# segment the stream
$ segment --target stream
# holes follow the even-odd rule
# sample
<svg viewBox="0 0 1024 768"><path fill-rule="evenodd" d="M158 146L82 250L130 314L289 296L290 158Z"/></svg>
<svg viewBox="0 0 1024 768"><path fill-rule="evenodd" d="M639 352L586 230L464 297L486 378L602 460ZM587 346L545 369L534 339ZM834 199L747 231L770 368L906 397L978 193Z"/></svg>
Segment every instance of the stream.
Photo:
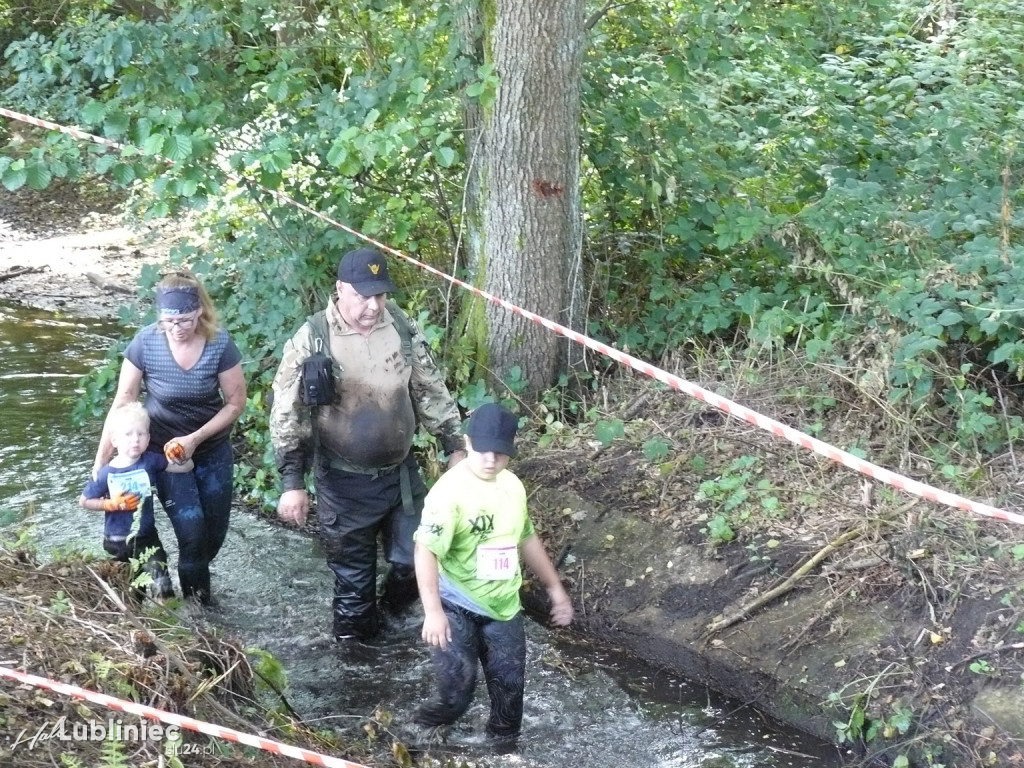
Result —
<svg viewBox="0 0 1024 768"><path fill-rule="evenodd" d="M527 678L524 726L518 754L488 755L483 732L488 700L481 682L469 713L452 729L445 750L483 765L546 768L575 765L597 768L627 766L675 768L830 768L844 765L837 749L765 718L737 702L568 631L554 631L528 621ZM274 655L286 669L289 683L286 694L289 705L314 726L335 729L350 739L365 738L362 727L375 712L389 712L396 728L409 721L416 705L429 696L433 678L416 614L391 629L377 648L339 649L330 639L330 578L317 543L305 534L280 527L236 508L227 540L213 567L213 588L219 607L206 612L204 621ZM21 527L29 524L43 560L73 548L102 556L100 519L76 503L91 467L100 424L75 429L69 417L81 376L100 363L119 333L115 323L68 317L0 303L0 540L10 540ZM157 525L173 566L177 559L173 533L157 502Z"/></svg>

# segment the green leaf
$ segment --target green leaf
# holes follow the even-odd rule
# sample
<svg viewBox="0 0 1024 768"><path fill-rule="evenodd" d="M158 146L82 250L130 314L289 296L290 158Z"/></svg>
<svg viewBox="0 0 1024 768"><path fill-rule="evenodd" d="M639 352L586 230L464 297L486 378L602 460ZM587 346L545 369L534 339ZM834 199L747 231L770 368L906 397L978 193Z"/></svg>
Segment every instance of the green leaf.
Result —
<svg viewBox="0 0 1024 768"><path fill-rule="evenodd" d="M144 156L155 156L160 155L164 147L166 137L162 134L157 133L148 136L143 143L142 148Z"/></svg>
<svg viewBox="0 0 1024 768"><path fill-rule="evenodd" d="M116 113L107 113L103 125L103 134L108 137L115 138L122 136L126 133L129 127L129 120L126 114L116 112Z"/></svg>
<svg viewBox="0 0 1024 768"><path fill-rule="evenodd" d="M684 82L687 78L688 72L687 66L685 61L676 56L667 56L664 62L665 69L671 80L680 83Z"/></svg>
<svg viewBox="0 0 1024 768"><path fill-rule="evenodd" d="M193 147L190 136L178 133L168 135L163 143L162 154L165 157L175 162L181 162L187 159L191 156Z"/></svg>
<svg viewBox="0 0 1024 768"><path fill-rule="evenodd" d="M104 122L106 109L105 104L95 100L90 100L83 108L81 112L81 116L84 123L88 125L98 125Z"/></svg>
<svg viewBox="0 0 1024 768"><path fill-rule="evenodd" d="M129 163L119 163L112 169L112 176L121 185L126 186L136 179L136 174L133 165Z"/></svg>
<svg viewBox="0 0 1024 768"><path fill-rule="evenodd" d="M443 167L448 168L456 161L456 154L455 150L446 146L442 146L436 152L436 156L439 164Z"/></svg>
<svg viewBox="0 0 1024 768"><path fill-rule="evenodd" d="M890 725L895 728L901 734L906 734L909 730L912 723L913 714L911 710L897 707L889 720Z"/></svg>
<svg viewBox="0 0 1024 768"><path fill-rule="evenodd" d="M10 191L14 191L22 187L27 180L28 174L23 165L23 161L17 161L22 163L21 167L15 168L14 164L4 171L2 178L2 182L5 188Z"/></svg>
<svg viewBox="0 0 1024 768"><path fill-rule="evenodd" d="M717 515L708 522L708 532L712 540L726 542L733 540L735 533L723 515Z"/></svg>
<svg viewBox="0 0 1024 768"><path fill-rule="evenodd" d="M51 182L53 175L48 165L42 162L37 162L30 165L27 170L27 182L30 187L37 190L45 189Z"/></svg>
<svg viewBox="0 0 1024 768"><path fill-rule="evenodd" d="M115 165L120 161L117 156L109 153L105 153L96 157L94 164L94 168L97 173L103 174L110 170Z"/></svg>
<svg viewBox="0 0 1024 768"><path fill-rule="evenodd" d="M643 445L643 452L645 457L648 461L655 462L661 461L668 456L670 447L669 442L664 438L659 436L648 439Z"/></svg>
<svg viewBox="0 0 1024 768"><path fill-rule="evenodd" d="M327 154L326 159L328 164L334 167L339 167L345 162L348 152L346 145L340 141L336 141L330 148Z"/></svg>
<svg viewBox="0 0 1024 768"><path fill-rule="evenodd" d="M595 427L595 436L602 445L607 445L617 438L624 437L624 424L622 420L616 419L614 420L604 420L598 421Z"/></svg>
<svg viewBox="0 0 1024 768"><path fill-rule="evenodd" d="M1002 363L1008 360L1020 357L1024 357L1024 343L1017 341L1011 341L1001 345L992 352L990 358L993 363Z"/></svg>
<svg viewBox="0 0 1024 768"><path fill-rule="evenodd" d="M282 102L286 100L289 93L288 80L283 77L267 84L266 94L268 99L273 102Z"/></svg>

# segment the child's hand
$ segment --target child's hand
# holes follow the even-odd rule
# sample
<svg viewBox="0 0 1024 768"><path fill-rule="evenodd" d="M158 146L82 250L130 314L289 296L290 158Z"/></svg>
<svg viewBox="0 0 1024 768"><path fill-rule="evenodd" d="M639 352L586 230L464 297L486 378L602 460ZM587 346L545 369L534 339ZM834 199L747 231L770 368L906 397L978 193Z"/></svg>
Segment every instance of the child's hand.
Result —
<svg viewBox="0 0 1024 768"><path fill-rule="evenodd" d="M421 635L422 639L431 645L436 646L443 650L447 648L452 639L452 634L446 614L442 611L426 611Z"/></svg>
<svg viewBox="0 0 1024 768"><path fill-rule="evenodd" d="M168 461L175 464L182 464L188 459L184 446L179 441L171 441L165 446L164 453Z"/></svg>
<svg viewBox="0 0 1024 768"><path fill-rule="evenodd" d="M549 614L551 623L555 626L568 626L571 622L574 616L574 610L571 601L568 596L563 590L560 594L552 595L551 605Z"/></svg>
<svg viewBox="0 0 1024 768"><path fill-rule="evenodd" d="M126 511L134 511L138 508L140 501L139 495L130 493L128 494L120 494L112 498L103 500L102 507L105 512Z"/></svg>

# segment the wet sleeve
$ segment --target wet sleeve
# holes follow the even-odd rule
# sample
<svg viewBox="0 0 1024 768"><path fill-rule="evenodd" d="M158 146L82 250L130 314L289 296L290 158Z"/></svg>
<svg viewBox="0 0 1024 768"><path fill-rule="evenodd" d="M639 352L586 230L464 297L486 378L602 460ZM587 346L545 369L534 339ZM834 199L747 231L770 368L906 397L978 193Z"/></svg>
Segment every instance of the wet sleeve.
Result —
<svg viewBox="0 0 1024 768"><path fill-rule="evenodd" d="M87 482L82 493L83 496L88 499L103 498L108 497L108 491L106 479L108 474L108 468L105 466L98 471L96 480L91 479Z"/></svg>
<svg viewBox="0 0 1024 768"><path fill-rule="evenodd" d="M302 404L300 398L300 378L302 362L311 354L311 335L308 325L304 325L284 346L282 358L273 382L273 399L270 418L270 431L275 461L285 491L304 488L306 474L312 464L313 452L310 408Z"/></svg>
<svg viewBox="0 0 1024 768"><path fill-rule="evenodd" d="M102 498L107 495L105 483L102 484L98 481L90 480L84 487L82 494L86 499L91 499Z"/></svg>
<svg viewBox="0 0 1024 768"><path fill-rule="evenodd" d="M146 467L149 474L151 483L155 486L156 479L156 475L166 470L169 463L164 454L155 450L149 450L145 453L146 461Z"/></svg>
<svg viewBox="0 0 1024 768"><path fill-rule="evenodd" d="M410 382L410 393L418 422L441 443L443 450L449 454L464 448L464 443L461 432L461 417L456 403L446 386L443 374L434 361L425 337L418 327L410 321L413 331L412 341L413 367Z"/></svg>

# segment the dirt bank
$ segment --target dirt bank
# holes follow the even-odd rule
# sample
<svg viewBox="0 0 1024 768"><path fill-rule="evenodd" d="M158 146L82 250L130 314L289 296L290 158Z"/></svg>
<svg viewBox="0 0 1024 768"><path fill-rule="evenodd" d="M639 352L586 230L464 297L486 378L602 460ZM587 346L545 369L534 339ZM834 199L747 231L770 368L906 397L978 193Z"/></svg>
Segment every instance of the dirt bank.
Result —
<svg viewBox="0 0 1024 768"><path fill-rule="evenodd" d="M550 446L517 460L517 469L532 488L531 505L570 585L583 631L613 642L816 735L843 743L883 765L1024 766L1024 593L1024 537L1019 527L973 516L874 485L855 473L654 384L623 380L606 395L602 419L624 419L624 435L603 446L595 441L592 424L562 431ZM853 405L857 395L807 369L745 369L743 381L700 380L700 371L688 371L690 379L787 423L809 423L813 417L785 399L792 386L807 395L822 389ZM846 446L864 426L845 409L826 421L822 438ZM997 502L1014 499L1003 485Z"/></svg>

